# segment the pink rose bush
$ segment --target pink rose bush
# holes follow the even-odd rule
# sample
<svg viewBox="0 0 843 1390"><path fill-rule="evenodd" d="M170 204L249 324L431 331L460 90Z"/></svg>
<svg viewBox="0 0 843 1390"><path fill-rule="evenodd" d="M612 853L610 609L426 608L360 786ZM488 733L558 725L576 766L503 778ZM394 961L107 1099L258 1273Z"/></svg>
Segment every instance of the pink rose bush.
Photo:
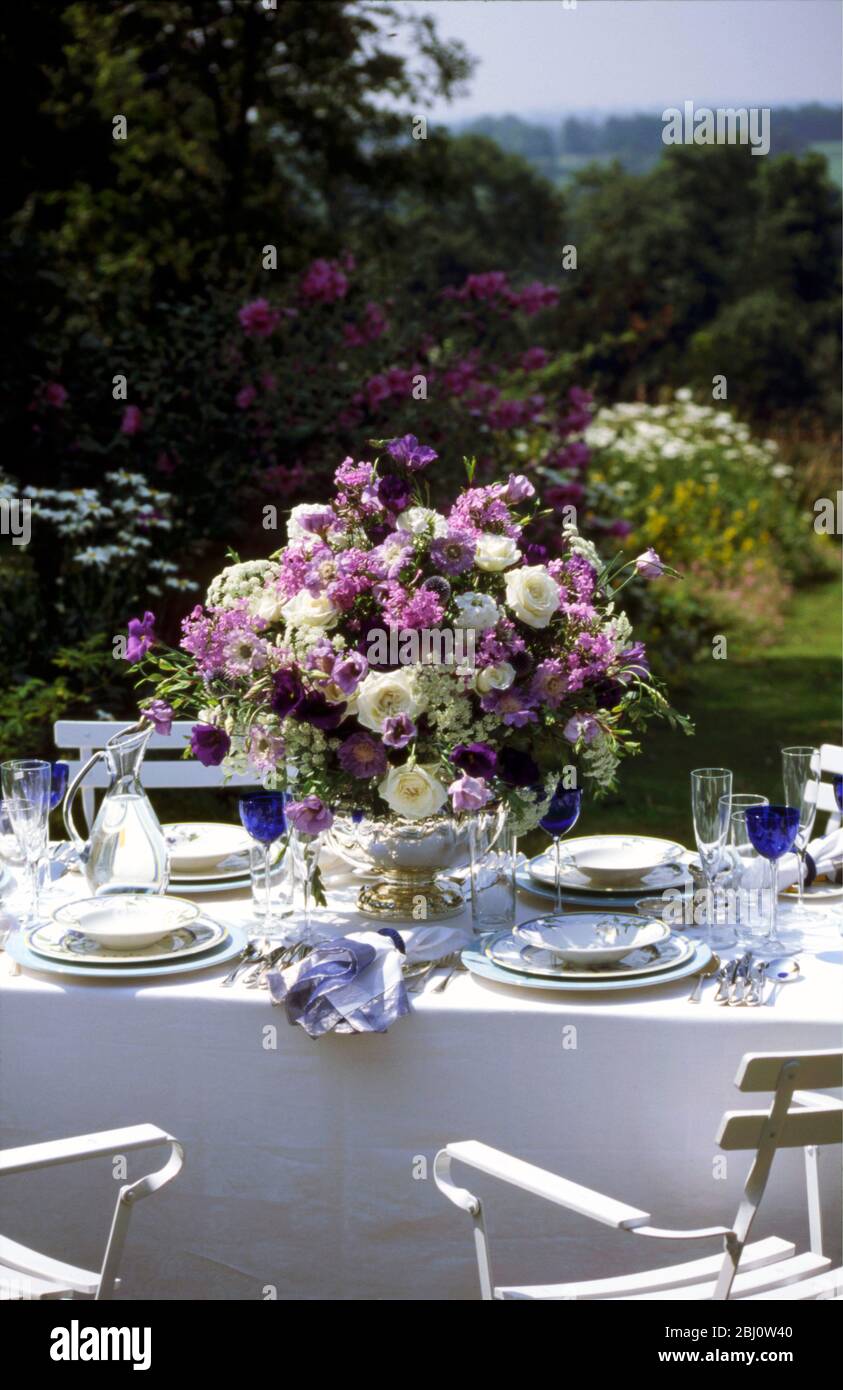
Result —
<svg viewBox="0 0 843 1390"><path fill-rule="evenodd" d="M536 823L564 767L577 763L583 781L597 790L612 786L620 757L636 748L631 734L654 714L677 721L613 597L635 571L636 561L602 564L592 544L569 525L554 559L537 560L530 534L543 505L528 477L463 487L447 506L430 507L426 485L438 452L412 435L386 440L372 460L345 459L335 471L333 495L325 502L294 505L288 517L286 543L269 558L233 562L212 581L205 600L185 617L178 652L156 645L149 613L133 633L138 674L155 689L149 717L194 717L193 752L202 762L255 771L267 785L288 787L302 825L316 834L328 810L423 819L445 809L467 814L491 802L507 802L521 829Z"/></svg>

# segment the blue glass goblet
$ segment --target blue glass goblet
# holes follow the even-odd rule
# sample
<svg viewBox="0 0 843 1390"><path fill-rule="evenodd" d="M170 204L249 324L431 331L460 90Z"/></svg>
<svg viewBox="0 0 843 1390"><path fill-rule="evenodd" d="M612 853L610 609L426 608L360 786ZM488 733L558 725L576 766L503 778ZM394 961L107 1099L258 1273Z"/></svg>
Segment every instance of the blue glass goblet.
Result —
<svg viewBox="0 0 843 1390"><path fill-rule="evenodd" d="M271 884L271 845L286 833L285 796L283 792L263 791L249 794L239 799L238 806L241 822L249 835L263 847L263 860L265 902L264 935L268 938L272 937L275 924L272 913Z"/></svg>
<svg viewBox="0 0 843 1390"><path fill-rule="evenodd" d="M833 784L834 794L838 810L843 813L843 775L838 774L833 777Z"/></svg>
<svg viewBox="0 0 843 1390"><path fill-rule="evenodd" d="M50 802L50 811L57 808L63 801L67 790L69 775L69 765L63 761L54 761L50 763L51 771Z"/></svg>
<svg viewBox="0 0 843 1390"><path fill-rule="evenodd" d="M778 886L778 862L781 856L793 849L799 829L800 812L798 807L777 805L747 807L745 813L746 827L750 842L759 854L771 863L770 881L771 887L769 925L764 949L782 954L794 949L776 938Z"/></svg>
<svg viewBox="0 0 843 1390"><path fill-rule="evenodd" d="M557 788L545 814L540 821L541 827L549 833L553 840L555 856L555 917L562 916L561 891L561 839L578 821L581 809L582 791L576 788L565 788L561 782Z"/></svg>

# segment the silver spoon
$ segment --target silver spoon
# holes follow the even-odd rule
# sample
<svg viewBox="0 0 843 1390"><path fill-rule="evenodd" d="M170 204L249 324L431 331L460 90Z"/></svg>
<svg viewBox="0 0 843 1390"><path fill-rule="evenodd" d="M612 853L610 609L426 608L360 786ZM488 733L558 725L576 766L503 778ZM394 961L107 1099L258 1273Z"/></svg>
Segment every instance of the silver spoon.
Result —
<svg viewBox="0 0 843 1390"><path fill-rule="evenodd" d="M769 962L765 973L773 982L774 986L767 1003L772 1005L775 1001L781 986L801 978L801 972L798 960L791 957L779 957Z"/></svg>

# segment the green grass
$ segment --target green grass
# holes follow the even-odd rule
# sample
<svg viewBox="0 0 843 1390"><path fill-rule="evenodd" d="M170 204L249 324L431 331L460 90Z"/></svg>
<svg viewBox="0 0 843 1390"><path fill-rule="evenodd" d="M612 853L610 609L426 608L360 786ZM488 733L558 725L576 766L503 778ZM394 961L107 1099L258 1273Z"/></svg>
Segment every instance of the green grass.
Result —
<svg viewBox="0 0 843 1390"><path fill-rule="evenodd" d="M689 739L652 724L639 757L627 761L621 769L619 794L586 808L579 825L583 832L635 831L670 836L693 844L689 797L689 772L697 766L723 766L733 769L735 791L763 793L773 799L782 797L779 749L787 744L841 743L841 590L839 582L800 592L791 602L782 631L774 646L742 651L736 639L730 640L726 660L709 659L693 667L687 687L673 691L673 703L693 719L697 732Z"/></svg>
<svg viewBox="0 0 843 1390"><path fill-rule="evenodd" d="M820 153L825 157L827 163L829 177L838 187L843 187L843 142L837 141L828 141L824 142L816 142L809 147L813 151Z"/></svg>

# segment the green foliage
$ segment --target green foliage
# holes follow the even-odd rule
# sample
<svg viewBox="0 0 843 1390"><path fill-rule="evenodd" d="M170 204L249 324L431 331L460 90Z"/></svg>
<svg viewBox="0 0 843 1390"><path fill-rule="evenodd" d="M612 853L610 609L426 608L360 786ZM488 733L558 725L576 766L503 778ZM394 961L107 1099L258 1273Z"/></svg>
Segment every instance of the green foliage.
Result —
<svg viewBox="0 0 843 1390"><path fill-rule="evenodd" d="M109 702L111 714L131 708L127 701L128 687L122 670L102 637L93 636L74 647L62 647L56 652L51 664L54 673L49 680L31 676L5 688L0 684L0 761L13 757L53 757L52 725L56 720L72 716L91 717L92 708Z"/></svg>

